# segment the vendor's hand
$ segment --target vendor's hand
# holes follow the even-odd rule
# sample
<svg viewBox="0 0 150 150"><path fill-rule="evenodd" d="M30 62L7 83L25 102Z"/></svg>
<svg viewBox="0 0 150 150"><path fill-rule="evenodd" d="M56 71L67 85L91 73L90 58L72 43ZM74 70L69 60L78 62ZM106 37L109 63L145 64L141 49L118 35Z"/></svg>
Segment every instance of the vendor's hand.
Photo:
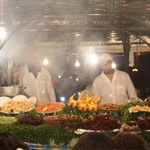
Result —
<svg viewBox="0 0 150 150"><path fill-rule="evenodd" d="M14 84L18 82L19 78L19 70L17 66L13 66L12 70L13 76L13 82Z"/></svg>

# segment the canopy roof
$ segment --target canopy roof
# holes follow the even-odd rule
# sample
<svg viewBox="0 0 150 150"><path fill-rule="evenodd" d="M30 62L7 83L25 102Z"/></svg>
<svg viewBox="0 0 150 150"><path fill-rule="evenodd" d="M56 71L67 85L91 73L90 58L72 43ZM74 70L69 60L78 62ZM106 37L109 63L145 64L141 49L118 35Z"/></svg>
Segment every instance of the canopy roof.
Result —
<svg viewBox="0 0 150 150"><path fill-rule="evenodd" d="M7 31L8 37L1 44L1 49L7 49L11 47L11 49L20 50L26 45L36 44L38 48L47 51L52 54L62 53L65 54L84 54L88 52L95 52L99 53L104 52L108 52L120 54L125 56L126 60L126 64L128 63L129 55L130 50L134 52L145 53L150 53L150 5L149 0L3 0L1 4L1 24L3 24Z"/></svg>
<svg viewBox="0 0 150 150"><path fill-rule="evenodd" d="M11 37L11 32L15 31L13 38L18 37L23 39L23 42L35 42L41 45L46 45L50 46L54 50L66 50L73 47L73 48L79 49L79 47L87 47L91 46L97 51L102 51L104 50L114 52L123 52L122 41L124 41L128 35L131 42L131 47L134 51L138 50L142 52L150 52L150 39L149 41L150 33L150 5L149 0L41 0L3 0L1 7L3 6L3 21L5 27Z"/></svg>

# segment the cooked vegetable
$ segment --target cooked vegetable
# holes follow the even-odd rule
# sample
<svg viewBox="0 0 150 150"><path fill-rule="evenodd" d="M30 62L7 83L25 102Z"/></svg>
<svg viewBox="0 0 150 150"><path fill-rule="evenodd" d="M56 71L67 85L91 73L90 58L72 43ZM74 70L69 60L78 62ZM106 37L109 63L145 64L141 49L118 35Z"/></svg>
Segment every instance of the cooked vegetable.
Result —
<svg viewBox="0 0 150 150"><path fill-rule="evenodd" d="M38 111L36 112L43 113L53 113L56 109L56 111L60 111L64 108L64 104L60 102L51 102L47 103L39 104L36 109Z"/></svg>
<svg viewBox="0 0 150 150"><path fill-rule="evenodd" d="M0 116L0 124L12 124L17 123L18 119L14 117L4 116Z"/></svg>

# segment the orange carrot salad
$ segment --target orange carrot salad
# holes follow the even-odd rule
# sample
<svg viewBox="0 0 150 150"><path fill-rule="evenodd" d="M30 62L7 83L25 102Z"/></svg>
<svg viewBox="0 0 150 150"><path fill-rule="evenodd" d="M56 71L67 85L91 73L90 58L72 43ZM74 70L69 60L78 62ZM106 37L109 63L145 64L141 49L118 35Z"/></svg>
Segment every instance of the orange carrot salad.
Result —
<svg viewBox="0 0 150 150"><path fill-rule="evenodd" d="M42 112L49 113L47 112L51 113L49 112L54 112L55 108L57 112L58 111L59 111L63 109L64 105L63 103L55 102L57 103L53 102L51 102L47 103L39 104L36 108L36 109L38 112Z"/></svg>

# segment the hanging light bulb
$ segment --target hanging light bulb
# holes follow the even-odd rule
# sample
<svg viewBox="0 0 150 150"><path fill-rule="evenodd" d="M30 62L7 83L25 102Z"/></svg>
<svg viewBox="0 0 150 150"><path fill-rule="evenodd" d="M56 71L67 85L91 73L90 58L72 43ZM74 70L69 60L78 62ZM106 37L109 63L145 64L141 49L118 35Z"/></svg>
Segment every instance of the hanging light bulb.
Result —
<svg viewBox="0 0 150 150"><path fill-rule="evenodd" d="M49 63L48 59L46 57L43 61L44 66L45 65L48 65Z"/></svg>
<svg viewBox="0 0 150 150"><path fill-rule="evenodd" d="M76 59L75 66L78 67L80 66L80 61L79 63L78 59Z"/></svg>
<svg viewBox="0 0 150 150"><path fill-rule="evenodd" d="M78 76L76 79L77 83L79 80Z"/></svg>
<svg viewBox="0 0 150 150"><path fill-rule="evenodd" d="M76 55L76 59L75 66L78 67L80 66L80 62L78 60L79 57L77 53Z"/></svg>
<svg viewBox="0 0 150 150"><path fill-rule="evenodd" d="M4 39L6 36L6 32L4 27L0 27L0 39Z"/></svg>
<svg viewBox="0 0 150 150"><path fill-rule="evenodd" d="M89 55L89 60L91 64L96 64L98 61L98 56L94 53Z"/></svg>
<svg viewBox="0 0 150 150"><path fill-rule="evenodd" d="M113 62L111 66L111 67L115 69L116 68L116 64Z"/></svg>
<svg viewBox="0 0 150 150"><path fill-rule="evenodd" d="M59 80L61 78L63 77L60 75L58 75Z"/></svg>

